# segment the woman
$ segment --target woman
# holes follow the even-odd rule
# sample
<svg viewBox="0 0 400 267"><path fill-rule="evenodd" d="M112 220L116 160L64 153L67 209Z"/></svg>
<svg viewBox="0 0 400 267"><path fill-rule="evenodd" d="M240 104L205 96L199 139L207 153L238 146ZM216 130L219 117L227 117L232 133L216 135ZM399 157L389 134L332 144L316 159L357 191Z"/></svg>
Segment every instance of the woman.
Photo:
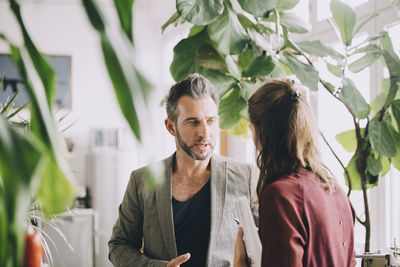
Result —
<svg viewBox="0 0 400 267"><path fill-rule="evenodd" d="M259 153L257 159L257 164L260 170L257 192L259 201L259 233L262 245L262 266L270 267L279 266L336 266L340 267L355 266L353 232L355 215L348 198L328 170L322 163L317 143L319 133L310 108L306 102L303 94L293 81L285 79L273 79L262 85L250 98L248 102L248 109L253 140ZM235 249L235 266L247 266L243 243L243 233L240 228Z"/></svg>

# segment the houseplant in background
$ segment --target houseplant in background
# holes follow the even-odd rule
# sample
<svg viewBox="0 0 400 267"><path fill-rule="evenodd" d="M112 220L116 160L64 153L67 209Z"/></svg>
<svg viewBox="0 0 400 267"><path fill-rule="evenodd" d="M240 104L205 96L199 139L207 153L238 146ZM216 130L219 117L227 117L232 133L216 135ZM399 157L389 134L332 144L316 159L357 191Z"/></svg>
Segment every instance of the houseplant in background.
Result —
<svg viewBox="0 0 400 267"><path fill-rule="evenodd" d="M247 131L246 103L248 98L259 85L268 78L295 75L300 82L310 90L326 89L332 97L343 104L352 117L354 128L337 136L337 140L349 151L355 154L346 166L337 158L344 170L344 174L349 190L362 190L364 203L365 215L364 219L356 218L366 228L365 243L365 252L370 250L371 225L367 189L377 185L380 176L384 176L389 170L391 165L400 170L400 137L399 133L400 119L400 100L397 95L400 78L400 61L393 49L389 35L385 32L370 36L363 42L354 44L353 40L357 33L372 19L379 14L374 13L356 26L356 14L350 6L338 0L330 0L330 8L333 16L332 25L338 34L338 39L342 44L344 53L339 52L318 40L295 42L290 38L292 33L303 34L308 32L307 24L301 18L291 11L301 0L239 0L233 3L229 0L206 1L176 0L176 12L162 27L163 31L171 24L178 24L186 21L193 24L188 37L180 41L174 48L174 58L169 70L175 80L179 80L191 73L198 72L210 79L216 87L221 98L219 111L221 129L237 128L234 131L243 133ZM356 83L349 78L348 72L359 72L379 60L389 71L390 77L384 80L378 96L369 105L365 100L357 88ZM339 83L322 80L314 64L318 57L326 64L329 71L340 79Z"/></svg>
<svg viewBox="0 0 400 267"><path fill-rule="evenodd" d="M64 157L65 147L58 131L52 114L53 106L53 99L56 91L55 80L55 72L44 55L36 48L24 24L18 1L10 0L10 8L16 19L21 31L23 39L23 45L19 47L0 32L0 39L8 44L10 52L21 77L25 82L25 87L30 99L30 112L29 129L25 131L19 131L7 118L5 114L1 114L0 121L0 265L7 267L22 266L24 251L24 245L29 205L35 199L43 213L47 217L66 211L72 205L75 197L75 191L70 182L70 172ZM133 1L115 1L115 7L120 19L120 26L121 32L113 32L105 21L99 9L92 0L82 0L91 24L100 35L101 44L107 69L110 75L121 110L125 117L135 136L144 143L150 143L151 136L144 137L141 130L140 122L148 120L146 98L150 90L150 85L136 68L133 59L132 11ZM152 174L155 170L147 170L149 185L158 185L160 181L155 180Z"/></svg>

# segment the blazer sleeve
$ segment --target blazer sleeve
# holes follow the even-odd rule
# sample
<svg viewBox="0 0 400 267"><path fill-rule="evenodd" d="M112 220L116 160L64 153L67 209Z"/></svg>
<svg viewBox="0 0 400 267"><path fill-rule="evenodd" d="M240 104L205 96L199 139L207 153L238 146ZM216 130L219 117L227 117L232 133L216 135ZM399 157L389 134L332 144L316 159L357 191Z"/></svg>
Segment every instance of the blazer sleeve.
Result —
<svg viewBox="0 0 400 267"><path fill-rule="evenodd" d="M263 192L260 204L260 218L263 218L260 222L260 237L263 245L262 256L262 266L271 266L269 267L281 266L294 267L303 265L302 261L304 253L304 247L306 244L307 236L306 227L302 219L303 209L302 197L300 191L295 188L288 186L277 186L273 183Z"/></svg>
<svg viewBox="0 0 400 267"><path fill-rule="evenodd" d="M113 228L112 235L108 243L109 247L109 258L113 265L118 267L139 266L152 266L156 267L161 266L165 267L167 265L168 261L159 260L150 258L141 252L143 232L143 211L139 199L138 188L136 184L135 172L133 172L129 182L122 202L119 208L119 216Z"/></svg>

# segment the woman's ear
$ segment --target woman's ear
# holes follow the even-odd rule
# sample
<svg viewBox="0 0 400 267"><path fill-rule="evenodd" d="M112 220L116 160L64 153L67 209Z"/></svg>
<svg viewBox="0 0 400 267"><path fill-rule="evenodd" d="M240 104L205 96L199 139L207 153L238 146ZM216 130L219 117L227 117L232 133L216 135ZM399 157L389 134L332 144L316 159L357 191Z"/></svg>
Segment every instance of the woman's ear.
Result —
<svg viewBox="0 0 400 267"><path fill-rule="evenodd" d="M176 136L175 122L170 118L166 118L164 122L165 124L165 126L168 131L171 135Z"/></svg>

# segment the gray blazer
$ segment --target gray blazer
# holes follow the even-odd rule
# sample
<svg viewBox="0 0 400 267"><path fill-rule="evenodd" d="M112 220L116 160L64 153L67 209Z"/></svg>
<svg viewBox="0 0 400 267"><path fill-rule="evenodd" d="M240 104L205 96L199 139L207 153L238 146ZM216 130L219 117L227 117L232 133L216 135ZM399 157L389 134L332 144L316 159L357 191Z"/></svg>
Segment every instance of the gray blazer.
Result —
<svg viewBox="0 0 400 267"><path fill-rule="evenodd" d="M165 168L165 183L161 188L153 191L145 190L145 182L143 178L144 168L133 171L122 202L119 208L119 216L114 226L111 238L109 242L109 259L116 266L166 266L168 261L178 256L175 239L172 205L172 166L174 154L163 161ZM211 228L207 260L207 266L233 266L233 255L237 232L237 225L233 218L237 216L235 208L235 200L240 196L248 197L250 207L250 179L252 169L251 165L213 154L211 158Z"/></svg>

